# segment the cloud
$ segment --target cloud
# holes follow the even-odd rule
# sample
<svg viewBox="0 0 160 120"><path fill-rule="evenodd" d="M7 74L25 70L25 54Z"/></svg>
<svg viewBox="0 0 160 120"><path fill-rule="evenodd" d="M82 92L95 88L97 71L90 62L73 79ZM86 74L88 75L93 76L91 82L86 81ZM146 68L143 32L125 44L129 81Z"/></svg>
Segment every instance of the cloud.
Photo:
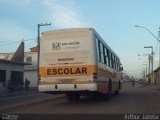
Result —
<svg viewBox="0 0 160 120"><path fill-rule="evenodd" d="M71 28L78 27L82 27L86 26L85 22L84 21L80 11L75 7L75 1L71 0L64 1L52 0L46 0L41 3L47 7L45 8L48 8L50 16L52 17L53 22L56 27L64 28L73 27Z"/></svg>
<svg viewBox="0 0 160 120"><path fill-rule="evenodd" d="M0 27L1 27L0 31L1 35L0 38L1 36L1 40L5 41L8 40L12 41L10 40L14 41L21 40L26 37L30 36L30 33L25 29L23 29L25 28L21 26L15 23L14 23L7 21L0 21L0 22L2 25Z"/></svg>
<svg viewBox="0 0 160 120"><path fill-rule="evenodd" d="M20 42L17 41L20 41L24 39L28 39L33 37L33 34L29 32L30 31L26 29L18 24L8 21L0 21L1 25L0 26L0 34L1 32L0 39L0 52L13 52L17 49L17 45L18 46ZM5 48L7 47L7 49L3 49ZM14 44L9 44L12 43Z"/></svg>
<svg viewBox="0 0 160 120"><path fill-rule="evenodd" d="M27 17L29 16L31 18L30 20L32 25L35 24L33 25L40 23L51 22L55 29L56 28L70 28L81 27L85 27L88 25L81 12L76 5L76 1L74 0L42 0L44 1L34 0L36 1L28 0L21 1L19 0L15 1L11 1L7 0L2 2L6 8L10 7L9 8L8 10L12 13L13 11L15 15L14 19L11 17L7 14L9 17L3 16L3 17L0 21L0 34L1 32L0 39L0 52L14 52L19 44L19 43L7 46L7 47L2 45L7 43L5 42L7 41L11 41L15 42L20 41L24 38L24 39L28 39L32 38L36 36L37 32L34 32L33 29L35 30L36 29L29 26L31 25L26 26L23 25L22 20ZM31 40L30 44L28 41L26 44L27 49L31 47L35 46L35 42ZM21 15L21 21L17 20L16 18L20 17L18 16ZM44 27L43 30L45 29L49 30L48 29ZM11 18L12 19L8 19L8 18Z"/></svg>

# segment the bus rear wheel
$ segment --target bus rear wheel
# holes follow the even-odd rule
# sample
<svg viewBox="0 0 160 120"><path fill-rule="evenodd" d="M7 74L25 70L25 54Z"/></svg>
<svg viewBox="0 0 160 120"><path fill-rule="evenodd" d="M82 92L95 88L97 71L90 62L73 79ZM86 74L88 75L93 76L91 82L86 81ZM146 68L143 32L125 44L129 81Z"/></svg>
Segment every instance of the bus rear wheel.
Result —
<svg viewBox="0 0 160 120"><path fill-rule="evenodd" d="M111 100L112 94L112 82L113 81L109 80L108 87L108 93L103 94L105 93L101 93L101 96L102 100L109 100L107 101Z"/></svg>
<svg viewBox="0 0 160 120"><path fill-rule="evenodd" d="M114 94L117 95L119 94L119 90L121 89L121 82L119 80L118 86L118 90L115 91Z"/></svg>
<svg viewBox="0 0 160 120"><path fill-rule="evenodd" d="M111 100L112 94L112 82L110 78L109 82L108 87L107 100Z"/></svg>

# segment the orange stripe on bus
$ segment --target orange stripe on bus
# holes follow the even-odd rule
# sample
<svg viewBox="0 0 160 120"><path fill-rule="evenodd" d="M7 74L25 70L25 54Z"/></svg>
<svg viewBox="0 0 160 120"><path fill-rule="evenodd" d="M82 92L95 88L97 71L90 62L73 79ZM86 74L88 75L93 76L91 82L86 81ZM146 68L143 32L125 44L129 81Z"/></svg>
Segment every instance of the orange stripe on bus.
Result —
<svg viewBox="0 0 160 120"><path fill-rule="evenodd" d="M40 71L39 72L41 77L57 77L72 76L92 76L94 72L95 73L97 69L98 68L94 65L87 65L85 66L63 66L47 67L40 67Z"/></svg>

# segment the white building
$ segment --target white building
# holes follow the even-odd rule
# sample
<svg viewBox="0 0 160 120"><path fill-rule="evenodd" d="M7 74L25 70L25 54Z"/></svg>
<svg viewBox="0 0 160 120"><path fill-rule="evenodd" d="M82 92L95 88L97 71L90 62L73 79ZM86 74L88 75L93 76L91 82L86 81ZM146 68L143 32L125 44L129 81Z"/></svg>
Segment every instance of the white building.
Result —
<svg viewBox="0 0 160 120"><path fill-rule="evenodd" d="M33 65L30 65L24 66L24 80L27 78L30 82L30 87L37 87L37 79L38 81L37 74L37 49L35 46L34 48L30 48L30 52L25 52L24 57L24 62L30 63Z"/></svg>
<svg viewBox="0 0 160 120"><path fill-rule="evenodd" d="M25 63L29 63L32 65L24 65L24 69L22 70L24 70L23 79L24 81L22 82L24 82L26 78L30 81L30 87L37 87L37 79L38 81L37 76L37 47L33 47L32 49L31 47L29 52L25 52L24 55L24 61ZM0 53L0 59L11 60L14 54L15 53ZM19 67L18 69L16 68L17 67L13 68L14 66L12 65L13 66L8 65L8 68L5 69L14 69L18 71ZM10 77L10 73L9 75L7 71L6 74L7 74L6 76L8 79L8 74ZM22 71L21 69L20 71ZM0 86L2 86L1 84ZM15 65L15 62L14 64Z"/></svg>
<svg viewBox="0 0 160 120"><path fill-rule="evenodd" d="M25 63L24 65L24 63L16 62L9 60L4 59L0 59L0 93L2 92L4 85L3 87L3 83L9 83L10 81L11 88L14 89L21 89L23 86L23 78L24 72L23 74L24 68Z"/></svg>
<svg viewBox="0 0 160 120"><path fill-rule="evenodd" d="M15 53L0 53L0 59L11 60L14 54Z"/></svg>

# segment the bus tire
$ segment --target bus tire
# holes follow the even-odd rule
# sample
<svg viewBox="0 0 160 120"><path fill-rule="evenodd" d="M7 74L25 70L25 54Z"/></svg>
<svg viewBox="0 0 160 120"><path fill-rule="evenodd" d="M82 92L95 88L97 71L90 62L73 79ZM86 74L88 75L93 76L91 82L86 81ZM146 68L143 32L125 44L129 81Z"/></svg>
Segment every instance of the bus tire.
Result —
<svg viewBox="0 0 160 120"><path fill-rule="evenodd" d="M119 91L121 88L121 84L122 84L120 80L119 81Z"/></svg>
<svg viewBox="0 0 160 120"><path fill-rule="evenodd" d="M105 100L110 101L112 96L112 83L111 78L108 83L108 93L101 93L100 96L101 94L101 98L104 102Z"/></svg>
<svg viewBox="0 0 160 120"><path fill-rule="evenodd" d="M121 84L119 80L118 86L118 90L115 91L114 94L117 95L119 94L119 90L121 89Z"/></svg>
<svg viewBox="0 0 160 120"><path fill-rule="evenodd" d="M108 90L107 96L107 100L111 100L112 94L112 83L111 79L109 79Z"/></svg>

